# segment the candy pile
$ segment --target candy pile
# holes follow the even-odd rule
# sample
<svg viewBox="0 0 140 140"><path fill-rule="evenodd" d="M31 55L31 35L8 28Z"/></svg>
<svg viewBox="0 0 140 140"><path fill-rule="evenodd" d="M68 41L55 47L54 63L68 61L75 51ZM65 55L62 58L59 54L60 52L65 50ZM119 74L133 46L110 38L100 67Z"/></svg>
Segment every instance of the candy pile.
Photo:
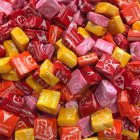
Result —
<svg viewBox="0 0 140 140"><path fill-rule="evenodd" d="M140 114L140 4L138 0L59 0L0 0L0 92L0 140L93 140L139 140Z"/></svg>

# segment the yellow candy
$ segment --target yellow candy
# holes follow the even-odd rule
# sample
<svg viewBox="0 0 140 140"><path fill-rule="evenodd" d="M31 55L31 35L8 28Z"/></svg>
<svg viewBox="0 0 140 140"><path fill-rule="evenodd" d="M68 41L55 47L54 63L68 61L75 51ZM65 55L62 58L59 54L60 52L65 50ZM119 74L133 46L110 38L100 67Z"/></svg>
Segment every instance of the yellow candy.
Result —
<svg viewBox="0 0 140 140"><path fill-rule="evenodd" d="M124 136L128 136L129 138L133 140L137 140L139 135L139 132L135 133L128 130L123 129L122 132L123 137Z"/></svg>
<svg viewBox="0 0 140 140"><path fill-rule="evenodd" d="M90 137L92 138L81 139L84 140L98 140L98 137Z"/></svg>
<svg viewBox="0 0 140 140"><path fill-rule="evenodd" d="M85 38L86 38L90 37L90 34L84 29L86 28L78 27L78 32Z"/></svg>
<svg viewBox="0 0 140 140"><path fill-rule="evenodd" d="M64 47L66 46L62 43L62 39L60 39L56 42L55 46L56 50L57 50L62 47Z"/></svg>
<svg viewBox="0 0 140 140"><path fill-rule="evenodd" d="M76 54L72 52L72 51L67 48L63 46L57 51L57 59L66 65L71 68L75 67L77 64L77 58Z"/></svg>
<svg viewBox="0 0 140 140"><path fill-rule="evenodd" d="M78 113L78 109L76 108L61 108L59 114L57 121L58 122L58 126L76 126L79 119Z"/></svg>
<svg viewBox="0 0 140 140"><path fill-rule="evenodd" d="M136 21L132 26L132 29L135 30L140 31L140 20Z"/></svg>
<svg viewBox="0 0 140 140"><path fill-rule="evenodd" d="M48 60L45 60L43 64L41 65L40 70L40 77L45 81L51 86L57 85L56 84L60 81L59 80L58 78L54 76L53 71L53 65L50 60L46 59Z"/></svg>
<svg viewBox="0 0 140 140"><path fill-rule="evenodd" d="M4 80L15 81L19 81L20 80L15 70L11 70L10 72L1 74L1 75Z"/></svg>
<svg viewBox="0 0 140 140"><path fill-rule="evenodd" d="M15 140L35 140L34 135L34 128L24 128L26 129L21 129L16 131L15 134Z"/></svg>
<svg viewBox="0 0 140 140"><path fill-rule="evenodd" d="M44 88L35 80L34 80L32 76L30 76L26 79L26 83L34 90L38 93L42 91L41 90Z"/></svg>
<svg viewBox="0 0 140 140"><path fill-rule="evenodd" d="M4 58L1 58L0 61L0 73L8 73L12 68L9 63L9 62L11 58L12 57L8 57Z"/></svg>
<svg viewBox="0 0 140 140"><path fill-rule="evenodd" d="M41 110L52 114L56 114L57 112L58 105L60 98L60 92L58 91L49 90L43 89L40 94L40 96L37 103L37 108Z"/></svg>
<svg viewBox="0 0 140 140"><path fill-rule="evenodd" d="M112 113L110 109L106 108L101 110L100 110L92 114L91 117L92 128L94 132L98 132L102 130L106 130L105 129L113 127L113 122Z"/></svg>
<svg viewBox="0 0 140 140"><path fill-rule="evenodd" d="M23 30L18 27L16 27L11 31L11 35L12 39L16 45L19 49L19 50L24 51L24 50L28 44L29 43L29 39L27 35L25 34Z"/></svg>
<svg viewBox="0 0 140 140"><path fill-rule="evenodd" d="M18 55L19 54L17 49L13 41L11 40L7 40L3 42L3 45L6 50L7 57L8 56L13 57Z"/></svg>
<svg viewBox="0 0 140 140"><path fill-rule="evenodd" d="M97 4L95 8L95 12L101 14L112 17L112 16L116 16L119 12L119 8L118 8L115 6L107 2L101 2L97 3Z"/></svg>
<svg viewBox="0 0 140 140"><path fill-rule="evenodd" d="M94 34L98 36L104 36L105 32L106 34L107 29L101 26L94 24L93 23L89 21L86 26L85 29Z"/></svg>
<svg viewBox="0 0 140 140"><path fill-rule="evenodd" d="M112 18L111 18L108 25L108 28L107 28L109 32L113 35L117 35L116 34L125 32L125 27L120 16L116 16Z"/></svg>
<svg viewBox="0 0 140 140"><path fill-rule="evenodd" d="M116 47L114 51L112 57L113 55L113 59L114 58L120 62L121 64L121 66L125 67L129 61L131 57L131 55L126 52L118 47Z"/></svg>

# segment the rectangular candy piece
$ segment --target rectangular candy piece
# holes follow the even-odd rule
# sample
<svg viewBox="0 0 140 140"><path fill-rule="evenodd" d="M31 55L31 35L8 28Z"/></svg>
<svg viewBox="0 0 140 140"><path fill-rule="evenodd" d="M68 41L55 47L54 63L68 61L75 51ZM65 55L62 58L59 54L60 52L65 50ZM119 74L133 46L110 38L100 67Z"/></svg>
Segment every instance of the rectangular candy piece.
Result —
<svg viewBox="0 0 140 140"><path fill-rule="evenodd" d="M94 12L89 12L87 16L88 20L95 24L100 26L107 27L109 22L109 19L102 15L98 14Z"/></svg>
<svg viewBox="0 0 140 140"><path fill-rule="evenodd" d="M4 110L0 110L0 134L5 135L3 136L11 137L12 134L14 130L19 119L19 117L15 115Z"/></svg>
<svg viewBox="0 0 140 140"><path fill-rule="evenodd" d="M140 20L137 20L137 21L133 23L132 28L134 30L140 31Z"/></svg>
<svg viewBox="0 0 140 140"><path fill-rule="evenodd" d="M28 44L29 43L29 39L27 35L23 32L23 30L18 27L16 27L11 31L11 35L12 39L20 51L24 51L24 50Z"/></svg>
<svg viewBox="0 0 140 140"><path fill-rule="evenodd" d="M118 15L119 11L119 10L120 9L115 6L107 2L101 2L97 3L97 5L95 7L95 12L101 14L105 15L106 16L112 17Z"/></svg>
<svg viewBox="0 0 140 140"><path fill-rule="evenodd" d="M49 90L43 89L40 94L40 96L37 103L37 108L41 110L52 114L56 114L57 113L57 109L60 98L60 92L58 91Z"/></svg>
<svg viewBox="0 0 140 140"><path fill-rule="evenodd" d="M92 23L93 22L88 21L88 22L85 28L86 30L98 36L104 36L105 32L106 34L107 29L106 28Z"/></svg>
<svg viewBox="0 0 140 140"><path fill-rule="evenodd" d="M29 76L26 80L26 82L32 89L38 93L42 91L41 90L44 88L35 80L34 80L32 76Z"/></svg>
<svg viewBox="0 0 140 140"><path fill-rule="evenodd" d="M38 11L45 17L49 20L50 20L59 12L61 8L57 1L55 0L39 0L36 5L36 10Z"/></svg>
<svg viewBox="0 0 140 140"><path fill-rule="evenodd" d="M116 47L113 53L112 57L120 62L122 67L125 67L131 58L131 55L126 52L118 47Z"/></svg>
<svg viewBox="0 0 140 140"><path fill-rule="evenodd" d="M11 59L11 57L4 57L6 58L1 58L0 61L0 73L8 73L12 68L9 63L9 62Z"/></svg>
<svg viewBox="0 0 140 140"><path fill-rule="evenodd" d="M98 140L98 137L89 137L91 138L81 139L84 140Z"/></svg>
<svg viewBox="0 0 140 140"><path fill-rule="evenodd" d="M78 46L84 41L84 37L79 33L78 34L78 30L74 28L69 28L71 29L67 30L62 39L62 41L70 50L75 51L77 47Z"/></svg>
<svg viewBox="0 0 140 140"><path fill-rule="evenodd" d="M18 140L22 140L24 137L24 140L35 140L34 135L34 128L24 128L26 129L22 129L15 131L15 139Z"/></svg>
<svg viewBox="0 0 140 140"><path fill-rule="evenodd" d="M5 57L6 53L6 52L5 48L1 45L0 46L0 57Z"/></svg>
<svg viewBox="0 0 140 140"><path fill-rule="evenodd" d="M46 20L42 19L44 18L36 17L30 17L26 19L25 23L25 27L33 29L38 29L48 31L50 26L50 23Z"/></svg>
<svg viewBox="0 0 140 140"><path fill-rule="evenodd" d="M79 119L78 110L77 108L61 108L58 116L57 122L59 127L62 126L76 126L78 122Z"/></svg>
<svg viewBox="0 0 140 140"><path fill-rule="evenodd" d="M76 47L76 52L79 56L84 55L86 55L93 47L95 43L95 42L90 36L89 38L85 38L85 39L80 45Z"/></svg>
<svg viewBox="0 0 140 140"><path fill-rule="evenodd" d="M118 94L118 105L121 116L127 116L130 112L131 107L129 101L128 94L126 90L122 91Z"/></svg>
<svg viewBox="0 0 140 140"><path fill-rule="evenodd" d="M3 42L3 45L6 51L7 56L12 57L17 56L19 54L17 49L16 46L12 40L7 40Z"/></svg>
<svg viewBox="0 0 140 140"><path fill-rule="evenodd" d="M63 46L60 48L59 49L57 52L57 59L61 62L65 64L67 66L71 68L75 67L77 64L77 57L75 53L74 53L70 50Z"/></svg>
<svg viewBox="0 0 140 140"><path fill-rule="evenodd" d="M91 124L90 121L91 123L90 116L86 116L88 117L85 117L79 120L78 125L78 127L79 125L81 129L81 133L82 137L86 138L94 134L93 130L92 132Z"/></svg>
<svg viewBox="0 0 140 140"><path fill-rule="evenodd" d="M132 60L140 60L140 49L139 45L140 47L140 42L134 42L130 44L130 51L132 58Z"/></svg>
<svg viewBox="0 0 140 140"><path fill-rule="evenodd" d="M113 85L108 81L106 80L102 80L98 87L97 86L96 90L94 94L98 102L101 107L107 107L112 103L113 99L117 98L117 91Z"/></svg>
<svg viewBox="0 0 140 140"><path fill-rule="evenodd" d="M99 110L94 113L91 114L91 118L92 128L94 132L98 132L102 130L106 130L105 129L113 127L113 122L112 113L110 109L106 108Z"/></svg>
<svg viewBox="0 0 140 140"><path fill-rule="evenodd" d="M46 82L51 86L52 86L56 85L59 81L59 80L53 73L53 65L50 60L46 59L42 64L40 68L40 72L39 76Z"/></svg>
<svg viewBox="0 0 140 140"><path fill-rule="evenodd" d="M121 140L122 134L122 124L121 120L115 119L114 120L114 124L113 122L114 126L113 127L99 132L98 133L99 140L110 140L108 139L115 140Z"/></svg>
<svg viewBox="0 0 140 140"><path fill-rule="evenodd" d="M96 67L95 67L97 71L106 77L110 79L116 74L117 70L120 66L120 63L112 57L111 56L107 54L103 54L103 55L96 65Z"/></svg>
<svg viewBox="0 0 140 140"><path fill-rule="evenodd" d="M127 40L130 41L140 41L140 31L133 30L129 30L128 33Z"/></svg>
<svg viewBox="0 0 140 140"><path fill-rule="evenodd" d="M119 33L124 33L125 31L125 27L122 20L120 16L115 16L111 18L109 22L107 30L113 35L115 35Z"/></svg>
<svg viewBox="0 0 140 140"><path fill-rule="evenodd" d="M86 38L90 37L90 33L89 32L84 29L86 28L78 27L78 33L79 33L85 38Z"/></svg>
<svg viewBox="0 0 140 140"><path fill-rule="evenodd" d="M49 118L43 117L41 118L42 117L35 119L34 124L34 133L35 139L37 139L46 140L44 139L52 140L56 139L57 135L57 127L56 118Z"/></svg>
<svg viewBox="0 0 140 140"><path fill-rule="evenodd" d="M83 94L83 98L82 96L79 102L79 111L81 116L84 117L89 115L94 112L98 110L100 106L99 105L95 97L91 91L87 92L84 96Z"/></svg>
<svg viewBox="0 0 140 140"><path fill-rule="evenodd" d="M96 52L98 56L102 56L104 53L109 54L111 55L113 51L114 47L114 45L113 44L102 39L98 39L95 44L93 48L93 52Z"/></svg>
<svg viewBox="0 0 140 140"><path fill-rule="evenodd" d="M32 57L29 53L29 52L26 51L24 52L23 53L18 55L18 56L15 57L10 60L11 65L16 69L17 73L20 77L23 77L30 72L36 69L37 67L38 69L38 66L34 59Z"/></svg>
<svg viewBox="0 0 140 140"><path fill-rule="evenodd" d="M87 86L87 82L82 75L79 69L76 69L76 70L72 72L72 77L68 83L67 85L72 94L74 94L74 95L79 93L83 91Z"/></svg>
<svg viewBox="0 0 140 140"><path fill-rule="evenodd" d="M81 131L80 127L76 126L74 127L60 127L60 139L63 140L67 140L65 139L72 140L81 140Z"/></svg>
<svg viewBox="0 0 140 140"><path fill-rule="evenodd" d="M129 5L128 6L128 7L122 10L121 13L123 17L127 23L127 24L131 25L132 24L136 21L140 19L140 6L138 2L134 2Z"/></svg>

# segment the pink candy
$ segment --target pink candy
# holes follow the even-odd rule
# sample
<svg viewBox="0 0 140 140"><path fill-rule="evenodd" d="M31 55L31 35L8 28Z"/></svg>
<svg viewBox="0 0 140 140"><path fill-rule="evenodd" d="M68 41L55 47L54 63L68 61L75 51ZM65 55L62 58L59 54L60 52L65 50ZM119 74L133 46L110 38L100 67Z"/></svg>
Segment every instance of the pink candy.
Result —
<svg viewBox="0 0 140 140"><path fill-rule="evenodd" d="M130 52L132 56L132 59L135 60L140 60L140 42L133 42L135 43L131 43L130 46Z"/></svg>

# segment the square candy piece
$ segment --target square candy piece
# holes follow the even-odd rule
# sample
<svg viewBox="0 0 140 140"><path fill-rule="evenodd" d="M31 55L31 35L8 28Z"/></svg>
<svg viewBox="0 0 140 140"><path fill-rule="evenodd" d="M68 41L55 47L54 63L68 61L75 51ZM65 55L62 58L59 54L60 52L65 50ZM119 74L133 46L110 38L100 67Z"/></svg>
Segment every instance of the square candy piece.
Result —
<svg viewBox="0 0 140 140"><path fill-rule="evenodd" d="M70 80L67 85L72 94L76 94L83 91L86 87L87 86L87 82L84 78L81 73L77 68L72 74L72 78Z"/></svg>
<svg viewBox="0 0 140 140"><path fill-rule="evenodd" d="M139 45L140 47L140 42L133 42L135 43L131 43L130 46L130 52L132 56L132 60L140 60L140 49Z"/></svg>
<svg viewBox="0 0 140 140"><path fill-rule="evenodd" d="M36 5L36 9L44 16L48 19L50 20L51 19L58 13L61 7L60 6L57 1L58 0L39 0Z"/></svg>

